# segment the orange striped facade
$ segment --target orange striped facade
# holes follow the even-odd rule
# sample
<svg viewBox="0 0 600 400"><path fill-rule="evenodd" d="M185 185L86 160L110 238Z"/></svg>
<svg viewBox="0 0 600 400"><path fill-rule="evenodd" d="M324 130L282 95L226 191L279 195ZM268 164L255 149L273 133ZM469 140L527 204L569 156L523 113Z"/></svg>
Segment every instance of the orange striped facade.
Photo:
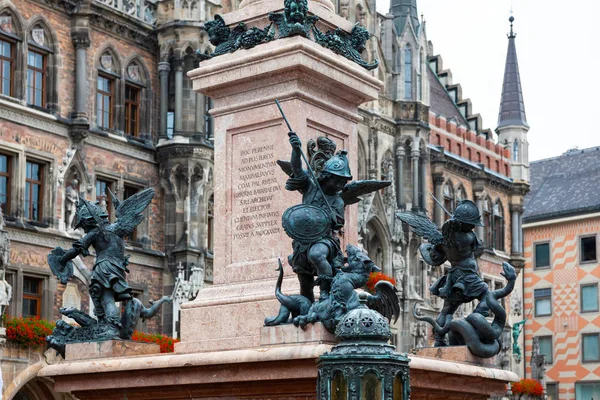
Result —
<svg viewBox="0 0 600 400"><path fill-rule="evenodd" d="M597 247L600 240L600 215L592 214L558 220L549 220L537 223L525 224L523 228L524 236L524 256L526 260L524 272L524 315L529 317L525 328L526 377L532 376L530 363L534 337L552 336L552 361L546 367L546 380L548 384L556 383L558 387L558 398L562 400L579 399L576 395L576 383L600 382L600 362L583 362L582 335L600 332L600 312L582 312L581 286L600 283L600 252ZM536 316L534 290L551 288L551 316ZM550 242L550 266L545 268L535 268L535 244ZM581 238L596 235L596 261L582 262Z"/></svg>

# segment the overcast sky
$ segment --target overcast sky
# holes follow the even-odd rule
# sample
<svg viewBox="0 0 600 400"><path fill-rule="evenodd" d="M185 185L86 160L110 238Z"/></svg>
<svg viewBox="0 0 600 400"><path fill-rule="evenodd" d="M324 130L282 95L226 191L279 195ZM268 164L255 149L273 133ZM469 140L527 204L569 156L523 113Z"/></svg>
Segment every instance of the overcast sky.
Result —
<svg viewBox="0 0 600 400"><path fill-rule="evenodd" d="M484 128L496 129L507 47L511 2L515 18L516 45L527 118L529 125L530 161L557 156L574 147L583 148L600 146L600 19L600 0L417 0L419 14L424 14L428 39L433 42L434 52L443 56L444 68L451 69L454 83L461 83L464 98L471 98L474 112L482 115ZM377 0L377 10L386 14L389 10L389 0Z"/></svg>

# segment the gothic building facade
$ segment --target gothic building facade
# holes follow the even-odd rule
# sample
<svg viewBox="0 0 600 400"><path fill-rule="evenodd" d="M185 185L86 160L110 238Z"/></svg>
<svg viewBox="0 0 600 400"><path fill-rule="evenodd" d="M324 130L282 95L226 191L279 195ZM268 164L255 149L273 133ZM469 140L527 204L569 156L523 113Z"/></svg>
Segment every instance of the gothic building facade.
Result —
<svg viewBox="0 0 600 400"><path fill-rule="evenodd" d="M171 293L176 276L202 273L204 285L212 284L213 132L210 114L211 99L194 92L186 73L196 67L196 52L210 53L212 49L202 22L239 7L237 0L0 0L0 200L12 246L7 278L15 291L7 314L57 319L59 306L72 305L93 312L85 282L93 258L76 259L76 279L64 286L57 282L46 264L46 255L55 245L67 248L82 234L74 226L75 203L80 195L104 205L111 216L115 213L111 191L121 200L148 186L156 189L156 195L147 212L148 217L126 244L131 255L129 279L135 294L144 301ZM380 60L380 67L371 73L386 84L378 99L359 108L363 121L359 128L359 178L387 179L394 182L388 189L367 197L359 205L359 233L362 246L387 274L396 278L404 312L396 328L399 351L428 343L430 332L410 316L416 303L424 313L437 314L442 303L429 295L428 285L448 267L430 267L424 263L417 250L422 241L394 218L395 210L409 210L430 215L440 227L448 217L430 196L432 192L450 213L463 198L477 202L486 226L476 231L486 247L479 265L484 278L492 288L502 285L501 262L508 261L519 268L523 266L521 228L522 201L528 187L527 132L513 34L510 38L499 121L496 133L484 128L483 122L427 39L426 24L418 18L416 0L393 0L389 15L375 12L375 0L338 0L334 7L341 16L366 26L373 34L364 57ZM161 319L149 321L138 329L174 333L177 327L177 311L165 310ZM513 314L521 311L519 293L510 303ZM507 369L515 362L509 355L502 362ZM467 314L472 307L467 305L458 312Z"/></svg>

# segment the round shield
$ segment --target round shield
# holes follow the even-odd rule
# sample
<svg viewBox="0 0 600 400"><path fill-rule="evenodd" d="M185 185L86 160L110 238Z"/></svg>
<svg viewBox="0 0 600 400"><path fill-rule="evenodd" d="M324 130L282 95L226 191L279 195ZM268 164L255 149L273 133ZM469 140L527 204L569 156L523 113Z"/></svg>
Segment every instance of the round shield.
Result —
<svg viewBox="0 0 600 400"><path fill-rule="evenodd" d="M293 239L307 244L317 241L331 232L332 228L332 219L324 209L309 205L300 204L289 208L283 213L282 220L283 227L288 236Z"/></svg>
<svg viewBox="0 0 600 400"><path fill-rule="evenodd" d="M66 252L63 248L57 247L48 254L48 262L51 269L55 276L60 280L62 284L66 284L69 279L73 276L73 263L69 261L63 264L62 259Z"/></svg>

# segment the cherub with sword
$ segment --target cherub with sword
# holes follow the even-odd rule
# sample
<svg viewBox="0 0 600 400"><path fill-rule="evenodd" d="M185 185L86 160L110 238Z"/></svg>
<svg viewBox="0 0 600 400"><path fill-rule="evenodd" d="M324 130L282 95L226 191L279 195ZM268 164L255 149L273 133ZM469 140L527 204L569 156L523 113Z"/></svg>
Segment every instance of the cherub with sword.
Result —
<svg viewBox="0 0 600 400"><path fill-rule="evenodd" d="M124 237L129 236L144 217L143 212L150 203L154 195L154 190L149 188L134 195L121 202L113 196L117 220L112 224L108 219L108 213L98 204L92 204L81 196L77 205L77 215L78 221L76 229L82 228L86 234L75 242L70 250L66 251L60 247L55 248L48 256L48 262L55 276L64 284L73 276L73 265L71 260L79 255L88 256L90 247L94 247L96 258L89 285L89 290L94 306L95 319L74 308L61 308L59 312L72 318L82 327L75 329L62 321L58 321L56 330L47 339L51 346L63 353L65 343L88 340L129 339L138 318L149 318L155 314L162 303L171 300L167 295L155 303L149 309L145 308L138 299L133 298L132 291L127 282L126 277L129 256L125 254L125 242ZM124 302L127 310L121 315L115 302Z"/></svg>
<svg viewBox="0 0 600 400"><path fill-rule="evenodd" d="M469 335L476 336L473 332L491 332L486 334L482 333L478 336L485 344L471 350L475 352L495 341L502 331L506 317L505 311L496 300L512 292L516 275L514 268L507 263L503 263L503 275L509 280L507 287L492 292L480 276L477 259L481 254L482 244L473 230L477 226L483 226L477 205L472 200L464 200L458 203L454 214L450 214L432 195L437 204L451 217L443 224L440 234L435 224L423 215L406 212L396 212L397 217L412 227L413 232L429 241L420 246L420 253L427 264L434 266L442 265L446 260L451 264L448 273L433 283L429 289L432 294L441 297L444 301L444 305L436 320L414 314L415 318L429 322L434 326L435 347L448 345L446 337L447 332L455 333L454 337L462 335L465 342L474 341ZM453 315L461 304L470 302L476 299L480 301L473 314L466 318L466 325L452 321ZM499 333L483 328L486 324L485 319L488 315L490 306L495 315L494 328L499 327ZM485 351L492 353L494 349ZM486 354L482 349L480 354Z"/></svg>

